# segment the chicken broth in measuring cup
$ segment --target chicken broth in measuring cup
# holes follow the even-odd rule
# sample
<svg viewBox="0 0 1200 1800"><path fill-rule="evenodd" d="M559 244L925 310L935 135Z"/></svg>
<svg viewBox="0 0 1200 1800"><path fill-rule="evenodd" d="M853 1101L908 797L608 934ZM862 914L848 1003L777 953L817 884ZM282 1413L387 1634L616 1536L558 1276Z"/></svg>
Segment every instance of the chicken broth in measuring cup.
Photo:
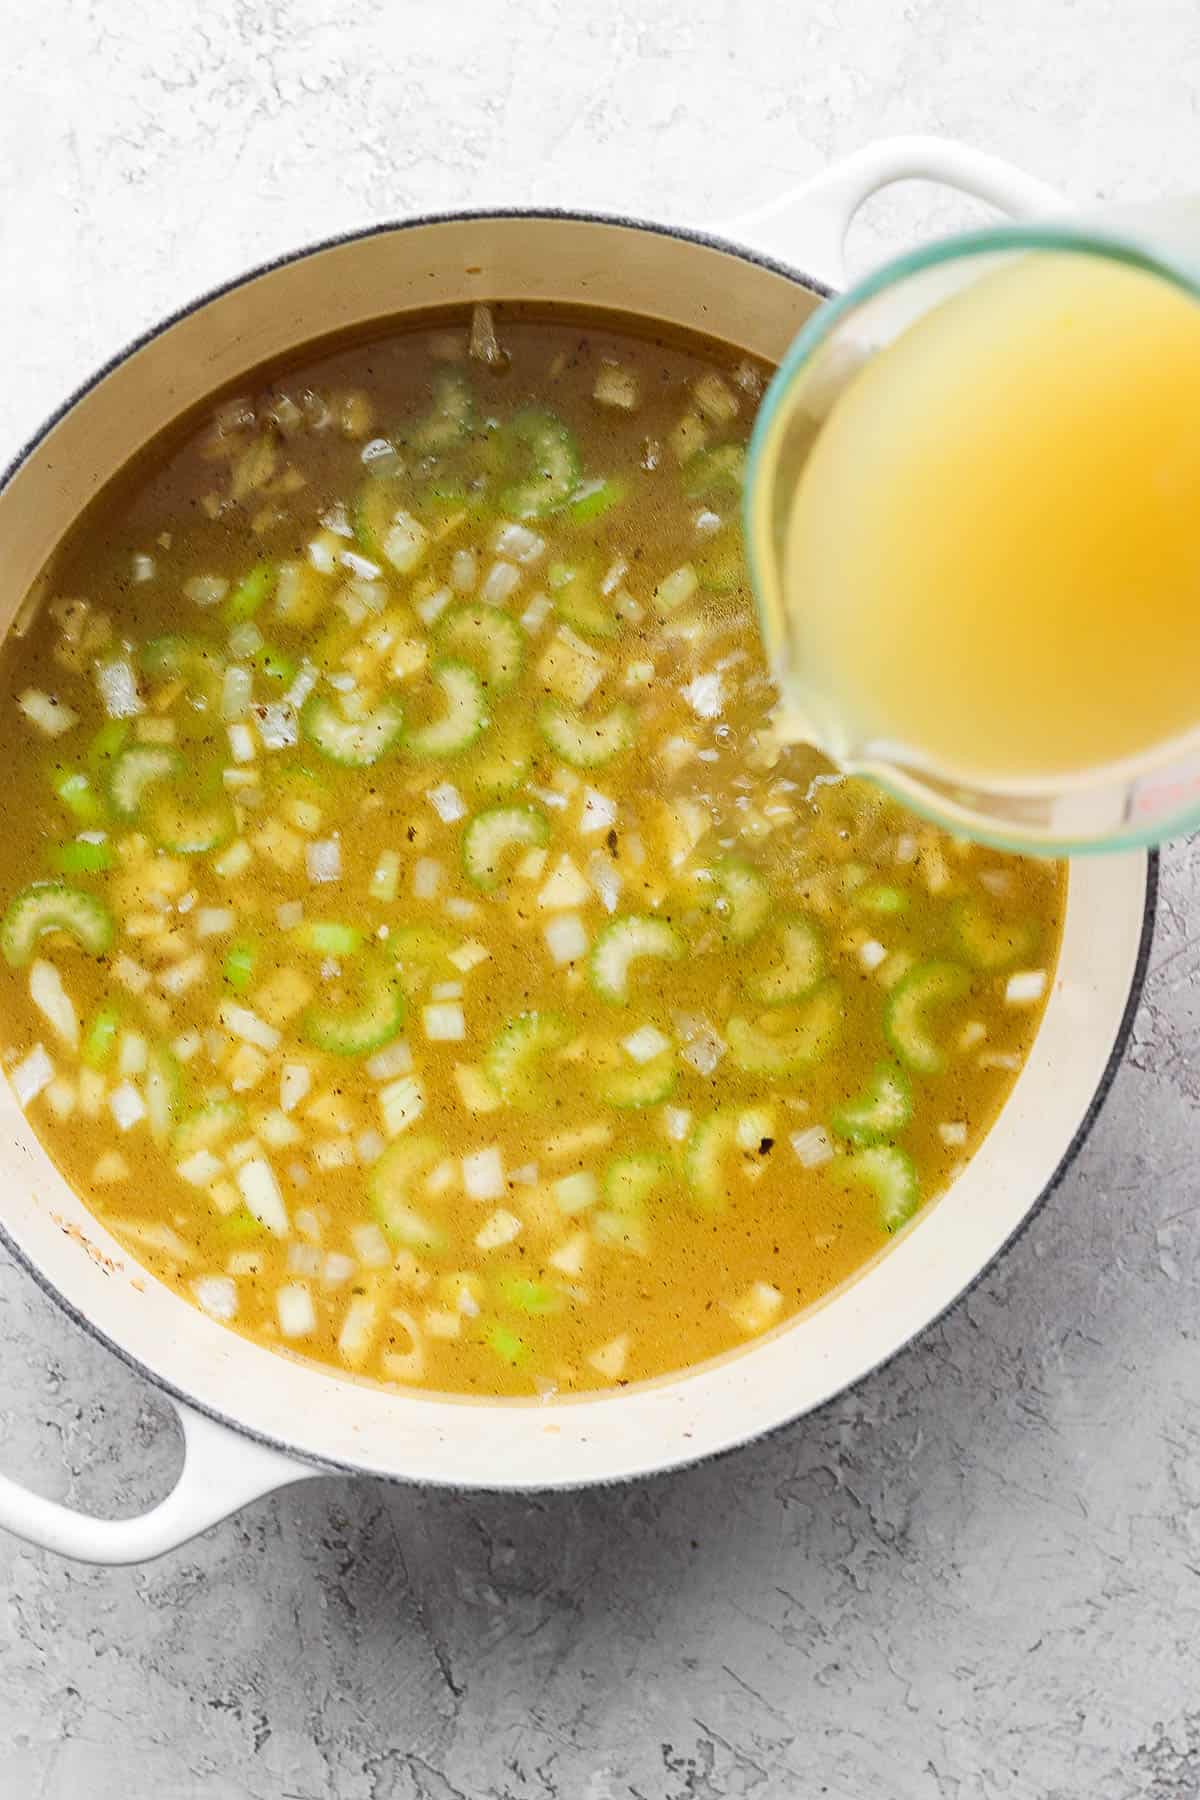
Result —
<svg viewBox="0 0 1200 1800"><path fill-rule="evenodd" d="M8 1077L53 1160L124 1247L192 1302L252 1338L383 1382L480 1396L610 1388L700 1362L779 1324L845 1279L940 1191L987 1131L1033 1041L1057 955L1065 870L953 841L803 748L779 749L742 552L739 503L745 445L766 371L698 338L657 338L633 320L484 309L316 350L157 444L101 496L64 544L5 643L0 745L11 783L0 931L0 1035Z"/></svg>

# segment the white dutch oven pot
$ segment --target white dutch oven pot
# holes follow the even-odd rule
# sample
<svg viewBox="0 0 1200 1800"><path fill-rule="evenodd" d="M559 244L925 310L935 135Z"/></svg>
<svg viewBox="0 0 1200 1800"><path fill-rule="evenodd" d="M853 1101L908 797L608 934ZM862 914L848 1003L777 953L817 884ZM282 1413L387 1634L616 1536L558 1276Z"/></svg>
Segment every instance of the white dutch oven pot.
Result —
<svg viewBox="0 0 1200 1800"><path fill-rule="evenodd" d="M397 1393L269 1352L218 1326L128 1259L56 1173L4 1083L0 1081L0 1221L9 1250L75 1319L176 1400L186 1436L186 1463L174 1492L145 1516L116 1522L88 1518L0 1477L0 1522L33 1542L82 1559L120 1564L163 1553L262 1493L331 1468L464 1487L545 1489L624 1479L718 1453L820 1406L908 1343L977 1278L1060 1175L1084 1136L1116 1065L1139 990L1152 921L1153 867L1144 854L1082 862L1073 869L1059 973L1034 1050L1001 1117L963 1175L894 1245L822 1304L748 1347L690 1373L603 1396L542 1403L480 1401ZM1023 218L1064 208L1054 193L992 158L932 139L908 138L872 145L793 194L731 226L729 240L624 219L541 213L442 217L393 225L317 248L252 275L181 314L122 355L76 396L18 461L0 492L0 629L6 629L27 586L87 500L149 438L215 389L325 333L431 305L487 299L582 303L699 329L775 362L823 295L842 282L842 245L852 213L875 189L912 176L942 181Z"/></svg>

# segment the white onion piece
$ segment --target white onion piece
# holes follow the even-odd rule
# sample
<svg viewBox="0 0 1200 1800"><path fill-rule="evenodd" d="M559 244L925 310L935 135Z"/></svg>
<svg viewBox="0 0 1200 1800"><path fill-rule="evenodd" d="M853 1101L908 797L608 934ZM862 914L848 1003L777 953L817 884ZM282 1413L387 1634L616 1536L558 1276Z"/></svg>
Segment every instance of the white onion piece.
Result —
<svg viewBox="0 0 1200 1800"><path fill-rule="evenodd" d="M413 869L412 890L414 897L421 899L431 899L435 897L440 885L442 874L442 865L434 859L422 857L415 864Z"/></svg>
<svg viewBox="0 0 1200 1800"><path fill-rule="evenodd" d="M236 1180L249 1211L273 1234L282 1237L287 1236L290 1228L283 1197L273 1170L264 1157L253 1157L236 1170Z"/></svg>
<svg viewBox="0 0 1200 1800"><path fill-rule="evenodd" d="M520 584L521 572L513 563L498 559L489 569L479 589L479 599L486 604L500 607L510 598Z"/></svg>
<svg viewBox="0 0 1200 1800"><path fill-rule="evenodd" d="M276 1292L276 1311L281 1333L284 1337L293 1338L311 1335L316 1328L317 1320L315 1309L309 1289L302 1283L297 1282L283 1285Z"/></svg>
<svg viewBox="0 0 1200 1800"><path fill-rule="evenodd" d="M74 727L78 722L79 715L70 707L39 689L29 688L19 696L18 705L25 717L46 736L57 738Z"/></svg>
<svg viewBox="0 0 1200 1800"><path fill-rule="evenodd" d="M228 722L243 719L251 701L253 688L253 677L250 669L238 664L232 664L225 669L222 684L222 717Z"/></svg>
<svg viewBox="0 0 1200 1800"><path fill-rule="evenodd" d="M450 568L450 584L459 594L468 594L472 592L478 578L478 561L475 553L467 549L458 549L452 556Z"/></svg>
<svg viewBox="0 0 1200 1800"><path fill-rule="evenodd" d="M552 960L561 968L581 959L587 952L589 941L586 929L579 914L574 912L566 912L555 915L544 927L544 935Z"/></svg>
<svg viewBox="0 0 1200 1800"><path fill-rule="evenodd" d="M10 1082L19 1104L24 1108L53 1081L55 1073L54 1066L43 1046L39 1042L10 1072Z"/></svg>
<svg viewBox="0 0 1200 1800"><path fill-rule="evenodd" d="M137 716L143 710L134 670L127 658L117 657L97 663L95 670L97 686L105 712L109 718L125 718Z"/></svg>
<svg viewBox="0 0 1200 1800"><path fill-rule="evenodd" d="M219 1005L218 1014L220 1022L231 1035L270 1053L278 1047L281 1033L249 1008L231 1001L224 1001Z"/></svg>
<svg viewBox="0 0 1200 1800"><path fill-rule="evenodd" d="M498 526L492 541L491 548L496 555L527 566L538 560L545 551L545 541L536 533L527 527L518 523L505 522Z"/></svg>
<svg viewBox="0 0 1200 1800"><path fill-rule="evenodd" d="M39 958L32 963L29 973L29 992L33 1003L46 1019L60 1040L70 1049L76 1049L79 1042L79 1023L75 1007L63 984L59 971L53 963Z"/></svg>
<svg viewBox="0 0 1200 1800"><path fill-rule="evenodd" d="M365 1064L365 1071L371 1079L379 1083L410 1072L414 1066L410 1048L404 1039L398 1038L375 1053Z"/></svg>
<svg viewBox="0 0 1200 1800"><path fill-rule="evenodd" d="M192 1281L192 1291L198 1304L210 1317L222 1322L228 1322L236 1316L238 1303L236 1284L229 1276L205 1276Z"/></svg>
<svg viewBox="0 0 1200 1800"><path fill-rule="evenodd" d="M608 830L615 824L617 817L617 804L608 796L588 786L584 791L584 799L578 828L580 835L588 835Z"/></svg>
<svg viewBox="0 0 1200 1800"><path fill-rule="evenodd" d="M425 1105L423 1089L415 1076L405 1074L379 1090L379 1099L385 1132L389 1138L394 1138L407 1129L423 1115Z"/></svg>
<svg viewBox="0 0 1200 1800"><path fill-rule="evenodd" d="M259 734L264 747L271 751L295 746L298 741L298 716L294 706L288 700L265 705L257 709Z"/></svg>
<svg viewBox="0 0 1200 1800"><path fill-rule="evenodd" d="M622 876L609 857L598 849L589 854L586 867L588 879L606 910L611 913L615 912L623 886Z"/></svg>
<svg viewBox="0 0 1200 1800"><path fill-rule="evenodd" d="M482 1201L500 1198L506 1188L501 1152L496 1146L468 1154L461 1159L463 1186L469 1198Z"/></svg>
<svg viewBox="0 0 1200 1800"><path fill-rule="evenodd" d="M681 1143L686 1139L691 1125L692 1115L689 1110L676 1107L665 1107L662 1114L665 1133L671 1142Z"/></svg>
<svg viewBox="0 0 1200 1800"><path fill-rule="evenodd" d="M657 1028L649 1023L640 1027L622 1040L622 1046L631 1059L640 1064L648 1062L670 1047L670 1040Z"/></svg>
<svg viewBox="0 0 1200 1800"><path fill-rule="evenodd" d="M327 839L313 840L306 845L306 867L309 880L314 884L338 882L342 873L340 840L336 835Z"/></svg>
<svg viewBox="0 0 1200 1800"><path fill-rule="evenodd" d="M109 1096L110 1111L119 1130L125 1133L146 1116L147 1108L140 1092L129 1080L118 1085Z"/></svg>
<svg viewBox="0 0 1200 1800"><path fill-rule="evenodd" d="M303 1100L311 1089L312 1081L312 1072L306 1064L298 1063L288 1063L283 1066L280 1076L280 1107L283 1113L290 1114Z"/></svg>
<svg viewBox="0 0 1200 1800"><path fill-rule="evenodd" d="M466 1036L464 1011L460 1003L444 1002L424 1006L422 1013L423 1029L429 1041L462 1041Z"/></svg>
<svg viewBox="0 0 1200 1800"><path fill-rule="evenodd" d="M465 816L467 808L458 790L450 782L441 782L427 793L428 800L443 822L453 822Z"/></svg>
<svg viewBox="0 0 1200 1800"><path fill-rule="evenodd" d="M815 1126L792 1135L790 1139L791 1146L801 1165L807 1168L819 1167L831 1161L834 1153L832 1143L826 1130L820 1126Z"/></svg>
<svg viewBox="0 0 1200 1800"><path fill-rule="evenodd" d="M522 1229L522 1221L506 1209L498 1209L489 1216L473 1240L477 1248L484 1251L500 1248L516 1239Z"/></svg>

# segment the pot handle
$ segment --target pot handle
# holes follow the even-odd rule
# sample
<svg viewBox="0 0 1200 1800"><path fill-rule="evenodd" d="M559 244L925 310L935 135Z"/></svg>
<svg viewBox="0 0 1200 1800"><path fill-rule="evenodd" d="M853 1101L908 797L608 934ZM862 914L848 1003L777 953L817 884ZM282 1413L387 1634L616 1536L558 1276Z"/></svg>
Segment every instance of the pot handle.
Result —
<svg viewBox="0 0 1200 1800"><path fill-rule="evenodd" d="M963 191L1021 220L1068 214L1071 206L1059 192L1000 158L952 141L925 134L887 138L863 147L795 190L727 222L721 234L795 265L833 289L845 287L844 242L851 219L865 200L883 187L905 179L928 179Z"/></svg>
<svg viewBox="0 0 1200 1800"><path fill-rule="evenodd" d="M164 1500L141 1516L116 1520L100 1519L35 1494L22 1485L0 1474L0 1526L41 1548L88 1563L122 1565L149 1560L179 1546L253 1500L275 1489L321 1473L236 1432L181 1404L175 1403L185 1439L185 1459L177 1484Z"/></svg>

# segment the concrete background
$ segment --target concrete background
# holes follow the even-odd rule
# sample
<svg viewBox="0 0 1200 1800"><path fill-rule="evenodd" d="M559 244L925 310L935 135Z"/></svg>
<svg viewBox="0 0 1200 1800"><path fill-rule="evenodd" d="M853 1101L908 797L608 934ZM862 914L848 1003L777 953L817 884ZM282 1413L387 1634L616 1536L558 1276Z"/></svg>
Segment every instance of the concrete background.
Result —
<svg viewBox="0 0 1200 1800"><path fill-rule="evenodd" d="M791 1800L1177 1800L1200 1794L1200 1192L1193 1151L1200 1068L1196 852L1170 851L1152 975L1129 1061L1077 1168L1011 1254L942 1325L824 1415L716 1465L626 1490L543 1502L453 1499L331 1478L261 1504L144 1571L86 1571L0 1541L0 1795L6 1800L262 1800ZM930 128L977 141L1088 199L1147 196L1194 177L1200 83L1200 18L1193 0L904 0L587 0L437 0L208 0L10 0L0 12L0 464L99 359L195 292L307 239L409 210L536 199L695 217L732 215L881 132ZM163 1402L69 1324L16 1269L0 1266L3 1468L79 1505L130 1513L167 1490L178 1462L177 1434ZM958 216L942 199L916 189L875 203L854 237L861 258Z"/></svg>

